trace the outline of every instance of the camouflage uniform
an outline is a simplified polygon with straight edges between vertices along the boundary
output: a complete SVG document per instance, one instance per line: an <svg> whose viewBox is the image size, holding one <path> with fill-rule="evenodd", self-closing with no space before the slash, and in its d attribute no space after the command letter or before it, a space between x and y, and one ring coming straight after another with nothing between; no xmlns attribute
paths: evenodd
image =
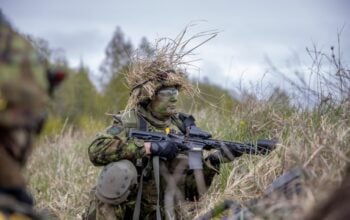
<svg viewBox="0 0 350 220"><path fill-rule="evenodd" d="M169 127L171 132L184 132L184 120L189 116L180 112L165 122L160 121L155 118L141 105L131 111L114 116L113 124L95 139L89 147L88 151L91 162L97 166L106 165L112 162L123 160L125 159L131 161L137 169L139 176L144 169L143 181L142 200L140 219L156 219L155 215L155 211L157 204L157 193L150 159L145 153L143 140L127 138L129 128L140 128L141 120L144 120L148 131L166 132ZM179 211L181 206L185 205L186 201L193 201L198 198L196 186L192 171L188 169L187 155L180 153L176 158L170 161L160 160L161 190L160 201L165 201L167 194L171 197L169 190L175 190L174 195L177 203L176 207ZM96 219L132 219L133 212L138 187L134 187L131 191L126 201L118 205L108 205L96 199ZM203 170L207 187L209 186L214 176L218 172L213 167L208 160L204 160L205 164ZM186 219L186 213L184 212L177 212L177 219ZM166 188L175 181L178 188ZM163 216L165 216L166 208L164 203L161 209ZM92 208L89 212L93 212ZM169 202L171 206L172 201Z"/></svg>
<svg viewBox="0 0 350 220"><path fill-rule="evenodd" d="M169 42L167 38L160 39L156 44L152 54L145 56L137 52L131 56L131 62L124 73L127 84L130 90L130 95L125 110L119 115L114 116L113 124L102 134L97 137L90 145L88 151L91 162L97 166L104 166L96 185L96 193L91 193L95 197L96 217L93 208L88 209L86 219L136 219L142 190L142 202L140 210L140 219L158 219L162 216L171 219L175 218L182 219L186 218L183 207L186 202L198 199L197 190L199 194L203 194L206 188L205 184L209 186L215 174L219 165L215 168L210 161L219 161L220 152L213 152L204 160L203 172L196 170L189 170L187 155L181 152L177 152L181 144L170 140L149 143L127 137L131 128L142 130L164 132L180 132L185 134L189 126L186 119L191 116L176 111L176 102L179 91L191 96L198 94L198 92L187 79L184 69L184 57L192 52L193 48L186 52L185 48L189 40L184 40L183 35ZM157 205L159 201L162 205Z"/></svg>
<svg viewBox="0 0 350 220"><path fill-rule="evenodd" d="M32 142L35 136L39 133L46 118L45 110L49 97L49 91L53 85L49 83L45 68L39 61L37 54L29 42L12 28L0 11L0 220L13 219L38 219L33 210L33 198L27 193L25 181L21 174L21 171L32 149Z"/></svg>

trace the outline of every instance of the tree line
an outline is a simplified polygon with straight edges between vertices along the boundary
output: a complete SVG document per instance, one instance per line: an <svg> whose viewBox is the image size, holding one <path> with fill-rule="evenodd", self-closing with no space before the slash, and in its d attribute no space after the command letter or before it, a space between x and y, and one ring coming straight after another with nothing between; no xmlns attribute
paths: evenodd
<svg viewBox="0 0 350 220"><path fill-rule="evenodd" d="M100 74L97 83L93 83L90 77L91 72L87 66L82 61L77 69L69 66L61 50L54 50L50 48L48 42L43 39L39 39L29 36L28 37L36 48L40 56L49 61L51 66L58 66L65 69L68 74L67 79L55 94L55 98L50 107L51 121L47 124L53 131L62 128L63 124L68 124L78 128L85 127L86 124L97 123L108 124L111 118L107 114L112 114L124 109L129 97L129 93L123 73L130 63L130 57L135 50L146 56L154 54L154 50L146 37L142 37L138 45L134 46L132 42L126 38L125 34L120 27L117 27L105 50L105 56L99 68ZM200 90L202 95L199 97L180 97L179 104L179 109L187 112L212 106L216 106L222 109L232 109L236 101L233 97L230 92L206 81L200 82L196 80L192 80L196 87ZM96 88L95 84L99 85L99 89Z"/></svg>

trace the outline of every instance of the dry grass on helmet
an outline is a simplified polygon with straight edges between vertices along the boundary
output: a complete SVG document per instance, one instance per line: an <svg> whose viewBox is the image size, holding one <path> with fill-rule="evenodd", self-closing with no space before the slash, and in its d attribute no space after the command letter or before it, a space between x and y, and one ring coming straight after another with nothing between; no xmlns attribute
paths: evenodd
<svg viewBox="0 0 350 220"><path fill-rule="evenodd" d="M152 47L154 50L151 55L145 55L136 50L131 59L131 63L125 74L126 80L130 91L130 97L126 109L130 109L135 107L140 103L151 100L156 91L160 88L166 86L175 86L188 95L194 96L198 94L199 90L194 87L189 81L186 74L186 69L194 61L185 61L186 58L192 55L194 50L218 35L216 31L209 31L201 32L187 39L185 39L189 26L187 26L175 39L165 38L158 39ZM189 44L198 39L199 43L188 49Z"/></svg>

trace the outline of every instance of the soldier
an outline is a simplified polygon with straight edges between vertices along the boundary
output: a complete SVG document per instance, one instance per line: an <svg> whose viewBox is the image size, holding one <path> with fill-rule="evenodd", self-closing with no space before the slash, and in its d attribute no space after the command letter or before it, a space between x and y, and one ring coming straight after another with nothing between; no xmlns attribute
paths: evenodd
<svg viewBox="0 0 350 220"><path fill-rule="evenodd" d="M40 132L46 117L45 112L50 93L55 85L64 77L63 73L46 72L45 68L39 61L37 54L29 42L12 28L0 11L0 220L15 219L22 220L39 219L33 209L33 199L26 189L26 184L21 172L32 149L32 144L33 140Z"/></svg>
<svg viewBox="0 0 350 220"><path fill-rule="evenodd" d="M90 207L84 215L85 219L111 220L118 219L159 219L163 218L172 219L184 219L189 218L183 209L186 202L197 200L211 183L215 174L218 173L220 161L229 161L240 155L224 155L220 151L214 152L204 159L203 173L188 169L188 156L178 150L181 144L172 141L146 142L139 139L129 138L128 134L131 128L147 131L168 133L173 132L180 132L185 134L188 126L195 126L193 116L177 112L176 105L180 91L192 94L196 91L185 77L184 72L177 66L177 62L171 60L163 50L156 50L156 54L148 59L135 59L126 74L126 80L131 91L126 110L113 116L113 123L105 132L94 139L88 149L89 158L95 166L104 166L99 178L94 192L95 198L90 203ZM155 158L160 158L158 162Z"/></svg>
<svg viewBox="0 0 350 220"><path fill-rule="evenodd" d="M350 164L347 164L345 171L345 174L342 180L340 185L332 192L330 194L327 199L316 206L305 218L305 220L330 220L334 219L339 220L345 220L350 219L350 212L349 208L350 198ZM348 154L346 158L349 158Z"/></svg>

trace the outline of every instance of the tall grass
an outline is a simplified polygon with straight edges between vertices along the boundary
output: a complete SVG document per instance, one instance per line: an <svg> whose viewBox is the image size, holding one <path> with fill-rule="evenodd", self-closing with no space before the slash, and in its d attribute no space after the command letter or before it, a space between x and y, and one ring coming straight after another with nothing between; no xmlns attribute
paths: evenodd
<svg viewBox="0 0 350 220"><path fill-rule="evenodd" d="M295 166L305 167L309 177L304 186L305 193L291 201L285 201L270 207L271 211L262 213L265 217L270 215L269 219L278 219L275 215L279 214L281 219L301 219L317 203L326 197L330 190L339 184L346 163L349 159L349 150L348 145L350 137L349 121L343 120L334 120L332 113L321 115L311 112L303 112L295 111L287 115L282 112L276 112L268 102L249 101L238 106L232 114L219 116L215 111L206 110L195 113L199 126L213 133L215 138L239 140L257 139L268 134L272 138L280 140L277 149L268 156L254 156L246 155L221 168L221 175L216 178L207 196L203 199L205 206L199 202L194 215L207 211L216 204L224 199L231 199L241 202L254 198L258 198L273 180L287 170ZM63 135L48 139L42 139L33 153L29 164L27 173L30 183L30 187L37 201L38 208L49 208L61 219L78 219L88 203L88 193L95 183L99 169L92 166L87 157L87 146L94 136L93 132L72 132L68 130ZM298 204L299 209L287 209ZM276 212L283 208L291 212ZM240 109L254 109L254 111L244 111Z"/></svg>
<svg viewBox="0 0 350 220"><path fill-rule="evenodd" d="M272 181L289 169L296 166L303 168L308 175L303 182L303 192L290 200L276 198L272 201L265 201L261 198L261 205L255 213L255 219L303 219L308 213L312 212L314 207L327 197L332 190L339 185L346 165L349 161L350 153L350 116L349 112L350 84L350 71L336 59L332 48L332 54L328 60L334 65L330 72L323 73L321 66L310 68L317 76L316 85L328 85L327 90L323 89L319 90L311 85L296 83L291 84L304 95L308 95L317 99L310 108L300 108L300 106L292 106L286 99L286 95L272 97L264 99L258 99L256 95L252 94L228 111L223 112L219 109L213 109L207 108L193 113L197 120L199 127L212 133L216 139L220 139L244 141L254 141L260 138L274 138L278 140L278 148L267 156L257 156L245 155L228 164L221 166L221 175L216 177L208 193L197 204L191 216L197 216L207 211L219 202L228 199L242 202L255 198L259 199L265 190ZM88 145L100 128L91 125L79 131L68 130L57 136L49 138L42 138L32 156L26 173L29 180L29 186L37 201L37 208L47 208L54 212L61 219L79 219L81 214L88 203L88 195L91 188L95 184L99 169L92 166L88 159L87 152ZM322 53L316 51L314 55L319 59ZM315 60L314 64L321 64Z"/></svg>
<svg viewBox="0 0 350 220"><path fill-rule="evenodd" d="M226 130L222 130L221 135L232 136L232 128L238 128L237 134L241 133L240 129L247 129L241 125L242 120L252 129L248 137L255 138L259 137L263 134L270 133L271 137L278 139L279 143L277 149L268 156L254 156L246 155L225 166L221 170L222 174L217 179L216 185L212 187L211 194L206 198L203 207L198 213L202 214L224 199L229 199L242 202L261 197L264 191L271 182L286 171L296 166L305 169L308 178L303 181L303 193L298 195L292 200L275 199L269 207L262 212L255 212L257 219L302 219L312 210L313 206L321 201L339 184L347 162L349 162L350 150L348 146L350 139L349 121L345 119L334 120L334 116L331 112L322 115L312 112L305 112L295 111L286 115L282 112L275 112L269 103L260 102L244 104L254 105L255 112L235 112L232 117L230 126L223 126ZM218 120L214 115L207 121ZM224 119L223 124L228 122Z"/></svg>
<svg viewBox="0 0 350 220"><path fill-rule="evenodd" d="M43 139L37 144L38 146L33 153L26 172L29 179L30 188L35 197L38 210L45 210L55 214L60 219L79 219L81 214L88 203L88 198L91 187L95 184L99 170L91 165L88 159L87 152L87 146L95 135L91 133L72 132L72 130L68 130L62 135L50 138Z"/></svg>

